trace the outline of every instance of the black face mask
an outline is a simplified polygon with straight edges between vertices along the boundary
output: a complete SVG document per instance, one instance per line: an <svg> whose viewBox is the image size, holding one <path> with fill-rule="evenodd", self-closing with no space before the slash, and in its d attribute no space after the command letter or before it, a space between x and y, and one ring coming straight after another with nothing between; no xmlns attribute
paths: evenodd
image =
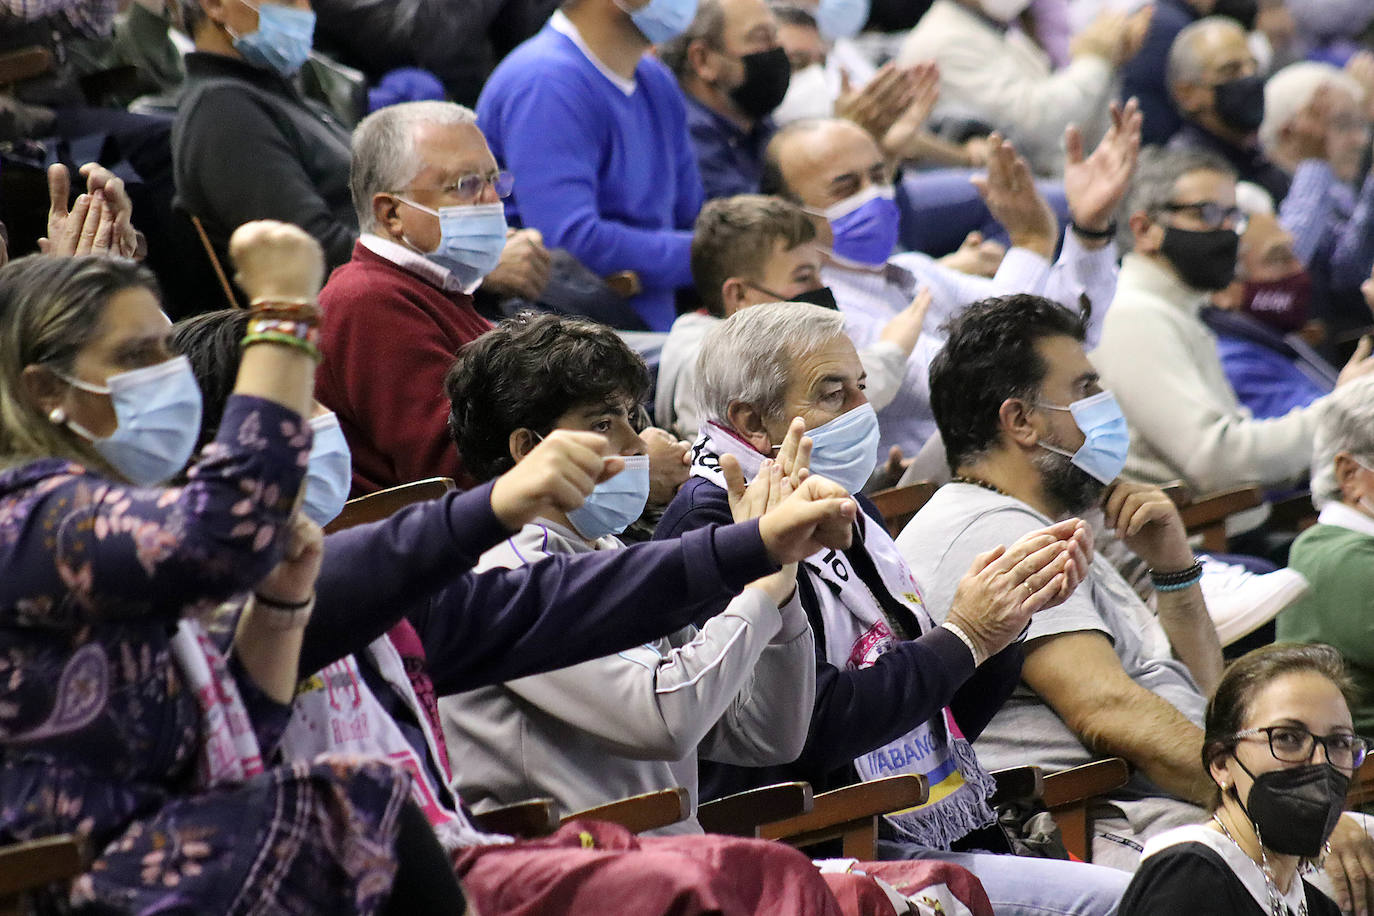
<svg viewBox="0 0 1374 916"><path fill-rule="evenodd" d="M1258 14L1258 0L1218 0L1212 11L1212 15L1219 15L1231 18L1240 24L1247 32L1253 30Z"/></svg>
<svg viewBox="0 0 1374 916"><path fill-rule="evenodd" d="M1197 231L1165 226L1161 252L1172 265L1182 281L1196 290L1213 291L1223 289L1231 283L1235 276L1239 239L1239 235L1231 229L1220 229Z"/></svg>
<svg viewBox="0 0 1374 916"><path fill-rule="evenodd" d="M1218 118L1225 124L1235 130L1247 133L1257 131L1263 120L1265 110L1264 79L1257 74L1232 80L1214 86L1215 110Z"/></svg>
<svg viewBox="0 0 1374 916"><path fill-rule="evenodd" d="M760 119L768 115L781 104L790 83L791 67L786 51L780 46L768 50L746 55L740 58L744 66L745 80L730 93L731 99L743 113L754 119Z"/></svg>
<svg viewBox="0 0 1374 916"><path fill-rule="evenodd" d="M1264 847L1278 853L1309 858L1317 856L1334 829L1342 813L1350 778L1334 767L1324 763L1266 772L1256 777L1233 755L1239 766L1254 779L1247 803L1242 803L1242 808L1253 823Z"/></svg>
<svg viewBox="0 0 1374 916"><path fill-rule="evenodd" d="M837 304L832 291L829 287L822 287L792 296L789 301L806 303L832 310L837 310Z"/></svg>

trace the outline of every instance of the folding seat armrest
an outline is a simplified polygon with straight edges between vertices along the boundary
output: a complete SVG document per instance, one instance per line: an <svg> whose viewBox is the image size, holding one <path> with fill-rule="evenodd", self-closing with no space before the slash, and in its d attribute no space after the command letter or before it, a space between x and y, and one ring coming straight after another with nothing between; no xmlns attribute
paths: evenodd
<svg viewBox="0 0 1374 916"><path fill-rule="evenodd" d="M759 825L783 820L812 812L814 803L811 786L807 782L798 781L771 785L734 794L700 805L696 817L706 832L748 837L757 837Z"/></svg>
<svg viewBox="0 0 1374 916"><path fill-rule="evenodd" d="M783 840L791 845L801 847L836 839L842 840L843 856L869 861L876 858L877 818L882 815L900 812L920 805L928 799L928 784L923 776L908 774L860 783L814 796L811 813L760 826L758 835L763 838Z"/></svg>
<svg viewBox="0 0 1374 916"><path fill-rule="evenodd" d="M691 814L690 799L687 789L680 786L649 793L645 793L570 814L562 818L561 824L566 824L574 820L596 820L616 823L635 833L665 827L685 819Z"/></svg>
<svg viewBox="0 0 1374 916"><path fill-rule="evenodd" d="M554 832L559 826L555 803L550 798L535 798L492 809L473 815L471 819L474 825L483 832L503 834L528 839L546 836Z"/></svg>

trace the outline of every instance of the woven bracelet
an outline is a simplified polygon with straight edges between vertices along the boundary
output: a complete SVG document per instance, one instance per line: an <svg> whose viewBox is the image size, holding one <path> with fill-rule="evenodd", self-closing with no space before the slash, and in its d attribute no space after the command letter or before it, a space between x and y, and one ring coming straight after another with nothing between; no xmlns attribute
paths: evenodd
<svg viewBox="0 0 1374 916"><path fill-rule="evenodd" d="M246 335L241 342L241 346L246 347L256 343L273 343L286 345L298 349L317 362L321 361L322 356L318 347L313 343L295 336L273 331L265 331Z"/></svg>

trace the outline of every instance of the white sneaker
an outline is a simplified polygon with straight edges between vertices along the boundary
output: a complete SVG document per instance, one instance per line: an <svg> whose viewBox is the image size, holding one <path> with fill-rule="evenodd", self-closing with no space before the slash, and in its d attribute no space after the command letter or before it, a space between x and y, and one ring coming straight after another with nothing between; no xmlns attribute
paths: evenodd
<svg viewBox="0 0 1374 916"><path fill-rule="evenodd" d="M1203 569L1201 588L1209 614L1216 627L1221 645L1226 646L1247 635L1271 620L1281 611L1306 594L1310 587L1308 580L1295 570L1284 568L1265 574L1255 574L1242 566L1226 563L1204 555L1200 557Z"/></svg>

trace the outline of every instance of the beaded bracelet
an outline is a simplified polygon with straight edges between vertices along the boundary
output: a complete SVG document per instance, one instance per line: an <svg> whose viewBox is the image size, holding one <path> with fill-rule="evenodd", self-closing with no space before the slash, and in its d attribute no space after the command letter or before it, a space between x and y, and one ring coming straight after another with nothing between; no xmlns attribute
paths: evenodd
<svg viewBox="0 0 1374 916"><path fill-rule="evenodd" d="M316 323L322 318L322 313L318 306L312 305L301 305L299 306L267 306L251 309L251 315L256 318L271 318L293 320L311 323Z"/></svg>
<svg viewBox="0 0 1374 916"><path fill-rule="evenodd" d="M250 333L242 339L241 346L246 347L256 343L271 343L282 344L299 349L316 362L320 361L322 357L320 350L313 342L293 335L271 331L255 333Z"/></svg>
<svg viewBox="0 0 1374 916"><path fill-rule="evenodd" d="M1179 571L1160 573L1150 570L1149 574L1153 585L1156 591L1161 592L1180 591L1191 587L1201 580L1203 572L1202 564L1196 560L1191 566Z"/></svg>
<svg viewBox="0 0 1374 916"><path fill-rule="evenodd" d="M287 630L297 628L307 623L312 614L316 599L313 593L304 602L290 603L266 598L254 592L255 613L273 630Z"/></svg>
<svg viewBox="0 0 1374 916"><path fill-rule="evenodd" d="M247 334L276 333L286 334L317 345L318 341L318 329L313 323L292 319L270 318L255 318L250 321L247 330Z"/></svg>
<svg viewBox="0 0 1374 916"><path fill-rule="evenodd" d="M265 296L252 299L249 307L255 310L261 307L275 306L288 307L311 307L315 305L315 299L311 297L270 297Z"/></svg>

